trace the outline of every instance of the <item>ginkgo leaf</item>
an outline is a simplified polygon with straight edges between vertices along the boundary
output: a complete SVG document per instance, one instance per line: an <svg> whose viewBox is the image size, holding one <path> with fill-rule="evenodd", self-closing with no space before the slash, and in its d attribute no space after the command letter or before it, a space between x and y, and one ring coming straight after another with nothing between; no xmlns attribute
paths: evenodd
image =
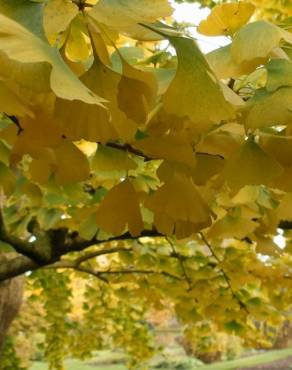
<svg viewBox="0 0 292 370"><path fill-rule="evenodd" d="M33 119L26 117L20 120L20 125L22 129L18 134L15 126L15 143L12 149L11 154L11 161L16 162L20 160L24 154L29 154L33 157L37 157L42 150L47 147L52 147L56 146L60 143L62 135L60 123L54 119L54 117L46 115L39 113ZM5 136L5 129L4 134Z"/></svg>
<svg viewBox="0 0 292 370"><path fill-rule="evenodd" d="M57 49L51 47L42 40L14 21L0 14L0 50L6 53L8 57L19 62L26 63L48 62L52 67L50 79L51 88L56 95L64 99L72 100L77 99L89 104L94 104L101 105L106 101L102 98L97 96L83 85L64 62Z"/></svg>
<svg viewBox="0 0 292 370"><path fill-rule="evenodd" d="M244 111L244 123L246 128L254 129L258 128L265 127L280 125L286 125L292 123L292 106L291 102L292 92L292 87L282 87L272 93L270 93L264 89L258 89L254 97L249 100Z"/></svg>
<svg viewBox="0 0 292 370"><path fill-rule="evenodd" d="M229 158L239 147L241 142L235 139L237 138L225 132L213 132L206 136L200 141L196 147L196 152L208 153L208 154L225 158Z"/></svg>
<svg viewBox="0 0 292 370"><path fill-rule="evenodd" d="M145 201L145 206L154 212L154 223L157 228L157 230L164 234L171 235L175 233L178 238L181 238L189 236L193 233L211 224L210 212L207 205L201 197L191 179L181 173L174 173L172 177L161 187Z"/></svg>
<svg viewBox="0 0 292 370"><path fill-rule="evenodd" d="M267 80L266 89L270 92L272 92L283 86L288 86L292 87L292 63L290 60L280 59L274 59L269 61L269 63L265 66L267 70L268 74L267 75Z"/></svg>
<svg viewBox="0 0 292 370"><path fill-rule="evenodd" d="M196 156L196 166L194 170L192 172L192 177L195 184L199 185L203 185L211 178L222 170L224 166L224 159L218 156L197 153Z"/></svg>
<svg viewBox="0 0 292 370"><path fill-rule="evenodd" d="M246 25L237 32L231 46L231 52L234 62L239 64L257 59L259 64L264 62L272 51L274 47L278 46L282 39L290 43L292 42L292 35L288 32L266 21L258 21Z"/></svg>
<svg viewBox="0 0 292 370"><path fill-rule="evenodd" d="M212 69L216 75L218 79L234 78L234 79L247 74L251 73L258 66L258 62L253 60L248 62L244 62L239 64L234 61L231 54L231 44L226 46L216 49L207 54L206 58Z"/></svg>
<svg viewBox="0 0 292 370"><path fill-rule="evenodd" d="M59 184L65 184L77 182L85 180L89 177L90 171L89 163L87 157L72 143L68 141L64 141L63 144L53 149L56 160L55 165L55 170L54 170L56 182Z"/></svg>
<svg viewBox="0 0 292 370"><path fill-rule="evenodd" d="M277 209L276 210L276 214L279 221L283 220L287 220L288 221L292 220L292 193L288 192L283 197Z"/></svg>
<svg viewBox="0 0 292 370"><path fill-rule="evenodd" d="M70 60L74 62L82 61L87 59L90 55L92 50L91 49L91 45L89 37L81 15L77 15L71 23L66 41L65 48L66 57Z"/></svg>
<svg viewBox="0 0 292 370"><path fill-rule="evenodd" d="M254 142L253 138L249 138L231 158L227 162L222 175L227 182L231 189L237 190L246 185L269 185L273 180L281 175L283 170L280 164L271 156L262 150L262 148ZM239 177L238 170L240 167L240 175Z"/></svg>
<svg viewBox="0 0 292 370"><path fill-rule="evenodd" d="M126 171L137 168L137 164L130 158L127 152L114 148L102 145L98 145L98 148L92 161L92 169L95 171Z"/></svg>
<svg viewBox="0 0 292 370"><path fill-rule="evenodd" d="M129 119L141 124L145 123L149 112L153 107L155 102L157 91L157 83L154 73L144 71L133 67L122 57L123 72L118 87L118 97L117 95L119 109L125 113ZM135 100L135 104L133 104L133 97Z"/></svg>
<svg viewBox="0 0 292 370"><path fill-rule="evenodd" d="M33 159L29 166L29 178L33 181L39 184L43 185L47 184L50 176L51 176L55 162L56 162L55 157L51 149L45 149L39 154L37 159Z"/></svg>
<svg viewBox="0 0 292 370"><path fill-rule="evenodd" d="M288 166L290 167L284 167L284 170L280 177L276 178L273 184L273 187L288 192L292 192L292 166Z"/></svg>
<svg viewBox="0 0 292 370"><path fill-rule="evenodd" d="M96 53L98 57L104 65L108 65L111 66L111 62L108 49L106 43L104 39L104 36L101 31L95 23L89 16L88 19L88 30L93 44L93 48Z"/></svg>
<svg viewBox="0 0 292 370"><path fill-rule="evenodd" d="M173 10L168 0L100 0L92 9L89 14L92 17L100 23L139 40L155 40L160 39L158 35L137 24L143 22L154 23L157 19L170 16Z"/></svg>
<svg viewBox="0 0 292 370"><path fill-rule="evenodd" d="M228 35L232 35L245 24L247 23L254 12L255 6L250 3L240 1L235 3L226 3L215 6L212 10L207 19L202 21L199 25L198 30L199 33L209 36Z"/></svg>
<svg viewBox="0 0 292 370"><path fill-rule="evenodd" d="M191 167L195 167L195 156L193 150L191 146L184 137L178 134L174 135L169 134L164 136L156 137L149 137L135 142L134 146L139 149L144 153L154 159L165 159L176 162L183 163Z"/></svg>
<svg viewBox="0 0 292 370"><path fill-rule="evenodd" d="M97 225L103 230L112 235L120 235L127 227L132 236L138 236L144 227L139 206L139 199L131 182L127 179L116 186L109 191L101 203L97 211Z"/></svg>
<svg viewBox="0 0 292 370"><path fill-rule="evenodd" d="M132 140L138 128L135 122L127 118L126 114L119 109L117 99L118 89L118 85L121 79L121 75L104 65L97 59L92 66L80 79L86 86L97 94L105 97L109 102L108 111L97 106L85 104L79 101L70 102L65 100L58 99L56 103L56 116L60 118L63 122L63 126L66 137L76 141L82 139L94 142L98 141L104 143L110 140L114 140L120 138L126 141Z"/></svg>
<svg viewBox="0 0 292 370"><path fill-rule="evenodd" d="M0 52L0 75L3 80L9 85L13 84L13 89L17 94L20 99L25 101L29 103L33 103L37 96L51 93L52 94L50 86L50 78L51 68L48 63L23 63L9 59L5 53Z"/></svg>
<svg viewBox="0 0 292 370"><path fill-rule="evenodd" d="M266 152L273 156L282 166L287 167L292 166L292 141L290 137L279 135L264 135L260 138L260 142L261 146L264 150Z"/></svg>
<svg viewBox="0 0 292 370"><path fill-rule="evenodd" d="M203 122L219 122L232 116L233 112L233 107L225 99L221 88L215 76L211 70L205 58L194 41L194 40L182 37L176 37L170 36L158 30L162 34L169 40L176 50L178 59L178 66L176 74L174 78L162 99L165 110L169 113L179 117L187 117L192 121L194 125ZM212 110L208 109L212 105Z"/></svg>
<svg viewBox="0 0 292 370"><path fill-rule="evenodd" d="M10 87L0 78L0 110L1 112L5 112L9 115L14 115L25 116L27 115L32 116L34 115L28 104L24 101L16 94L15 93L12 88L8 88Z"/></svg>
<svg viewBox="0 0 292 370"><path fill-rule="evenodd" d="M89 163L86 156L72 143L66 140L58 146L53 148L44 148L38 155L38 157L31 162L29 170L32 179L41 184L46 183L51 175L54 175L57 184L62 185L73 183L85 180L89 177L90 171Z"/></svg>
<svg viewBox="0 0 292 370"><path fill-rule="evenodd" d="M256 251L261 254L271 256L275 256L279 255L279 249L272 239L261 235L256 235Z"/></svg>
<svg viewBox="0 0 292 370"><path fill-rule="evenodd" d="M209 238L218 238L222 239L229 238L233 237L234 238L242 239L254 231L258 227L258 223L249 219L239 217L235 217L228 215L219 220L212 225L207 234Z"/></svg>
<svg viewBox="0 0 292 370"><path fill-rule="evenodd" d="M66 30L70 23L76 16L78 13L78 8L76 4L67 0L49 0L46 4L44 8L43 15L43 19L44 29L46 34L48 38Z"/></svg>

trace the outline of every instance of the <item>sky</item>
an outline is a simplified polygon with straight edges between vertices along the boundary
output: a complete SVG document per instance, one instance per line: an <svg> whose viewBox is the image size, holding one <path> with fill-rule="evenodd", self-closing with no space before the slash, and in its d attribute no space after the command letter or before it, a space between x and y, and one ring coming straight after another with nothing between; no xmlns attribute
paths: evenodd
<svg viewBox="0 0 292 370"><path fill-rule="evenodd" d="M198 42L201 49L205 54L213 50L230 43L230 41L225 37L209 37L201 35L196 31L196 27L200 22L202 20L206 18L210 12L209 8L200 8L198 4L191 4L187 3L183 4L179 4L172 2L172 6L175 8L174 17L178 22L188 22L194 25L194 27L191 27L189 30L193 36Z"/></svg>

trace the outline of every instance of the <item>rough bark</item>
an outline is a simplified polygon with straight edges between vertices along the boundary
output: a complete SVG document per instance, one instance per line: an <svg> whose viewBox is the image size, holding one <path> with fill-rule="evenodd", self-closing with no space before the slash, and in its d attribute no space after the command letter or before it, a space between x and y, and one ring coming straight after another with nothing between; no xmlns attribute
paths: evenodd
<svg viewBox="0 0 292 370"><path fill-rule="evenodd" d="M1 360L1 353L6 336L10 326L13 320L17 314L20 308L22 300L23 292L23 287L24 277L17 277L0 283L0 362ZM0 261L4 262L10 258L5 255L1 255Z"/></svg>

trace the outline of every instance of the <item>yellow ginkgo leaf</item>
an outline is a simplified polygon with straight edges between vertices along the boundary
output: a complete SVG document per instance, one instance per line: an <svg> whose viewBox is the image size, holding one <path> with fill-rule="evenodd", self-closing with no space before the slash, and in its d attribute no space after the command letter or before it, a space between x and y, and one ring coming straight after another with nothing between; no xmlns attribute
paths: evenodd
<svg viewBox="0 0 292 370"><path fill-rule="evenodd" d="M53 149L54 154L56 159L55 168L54 170L56 182L61 185L71 183L73 183L85 180L89 177L90 173L90 169L88 160L84 153L83 153L72 143L66 140L59 146Z"/></svg>
<svg viewBox="0 0 292 370"><path fill-rule="evenodd" d="M197 152L207 153L211 155L218 156L224 158L228 158L239 148L241 141L237 140L237 138L225 132L213 132L207 135L200 141L196 147Z"/></svg>
<svg viewBox="0 0 292 370"><path fill-rule="evenodd" d="M256 237L254 238L256 242L256 252L261 254L271 256L275 256L279 255L280 248L279 250L279 248L271 238L260 235L256 235Z"/></svg>
<svg viewBox="0 0 292 370"><path fill-rule="evenodd" d="M98 57L104 65L106 65L111 66L111 62L108 49L106 43L104 39L104 36L92 18L89 17L87 18L88 22L88 29L93 46L94 50Z"/></svg>
<svg viewBox="0 0 292 370"><path fill-rule="evenodd" d="M46 4L44 8L43 17L43 22L45 33L48 38L66 30L70 23L76 16L78 13L78 9L77 5L72 2L68 0L49 0Z"/></svg>
<svg viewBox="0 0 292 370"><path fill-rule="evenodd" d="M269 92L272 92L284 86L286 87L288 86L292 87L292 63L290 60L280 59L273 59L266 65L267 73L267 83L266 87Z"/></svg>
<svg viewBox="0 0 292 370"><path fill-rule="evenodd" d="M114 148L106 146L99 144L98 148L92 161L92 169L95 171L126 171L137 168L137 164L130 158L127 152Z"/></svg>
<svg viewBox="0 0 292 370"><path fill-rule="evenodd" d="M282 87L272 93L270 93L264 89L259 89L254 96L254 97L249 100L244 110L244 123L246 128L253 129L264 127L274 126L279 125L286 125L292 123L292 107L291 103L292 93L292 87Z"/></svg>
<svg viewBox="0 0 292 370"><path fill-rule="evenodd" d="M289 192L285 194L276 210L276 214L279 221L283 220L290 221L292 220L292 193L290 192Z"/></svg>
<svg viewBox="0 0 292 370"><path fill-rule="evenodd" d="M154 40L159 39L158 35L140 26L139 23L144 22L153 23L160 18L171 16L173 10L168 0L100 0L92 9L89 14L92 17L100 23L136 39L145 40Z"/></svg>
<svg viewBox="0 0 292 370"><path fill-rule="evenodd" d="M262 150L262 149L259 145L255 143L253 138L249 138L231 158L227 162L222 175L232 190L237 190L246 185L271 185L271 182L282 174L283 170L280 164L271 156ZM240 175L239 177L238 169L240 169Z"/></svg>
<svg viewBox="0 0 292 370"><path fill-rule="evenodd" d="M231 55L234 62L239 64L250 61L257 60L259 64L265 62L274 48L277 47L282 39L290 43L292 42L292 34L284 30L269 22L260 20L256 22L250 23L245 26L238 31L235 36L231 46Z"/></svg>
<svg viewBox="0 0 292 370"><path fill-rule="evenodd" d="M215 222L209 230L207 234L209 238L218 238L222 239L229 238L236 238L241 239L245 237L254 231L258 227L258 223L249 219L244 218L240 217L234 217L230 215L226 215L225 217Z"/></svg>
<svg viewBox="0 0 292 370"><path fill-rule="evenodd" d="M206 154L202 154L198 153L197 155L196 153L196 166L195 168L192 172L192 177L194 181L195 184L200 185L204 185L210 179L215 175L217 174L223 169L224 165L224 160L223 158L219 156L215 156Z"/></svg>
<svg viewBox="0 0 292 370"><path fill-rule="evenodd" d="M101 203L97 211L97 225L103 230L112 235L119 235L123 233L127 227L132 236L138 236L143 229L144 228L139 206L139 199L131 182L127 179L116 186L109 191Z"/></svg>
<svg viewBox="0 0 292 370"><path fill-rule="evenodd" d="M0 112L4 112L10 115L26 116L27 115L32 116L34 115L31 109L28 104L17 95L13 90L13 88L10 88L6 82L0 79Z"/></svg>
<svg viewBox="0 0 292 370"><path fill-rule="evenodd" d="M226 3L215 6L212 10L207 19L202 21L199 25L198 30L199 33L209 36L232 35L244 25L247 23L254 12L255 8L251 3L239 1L235 3Z"/></svg>
<svg viewBox="0 0 292 370"><path fill-rule="evenodd" d="M165 94L162 99L165 110L170 114L180 117L188 117L192 122L194 126L203 122L219 122L232 116L234 109L231 104L227 102L220 86L214 74L211 70L204 56L199 49L194 40L187 38L170 36L163 32L157 29L158 32L167 37L176 50L178 59L178 66L176 74Z"/></svg>
<svg viewBox="0 0 292 370"><path fill-rule="evenodd" d="M81 15L77 15L71 23L66 42L65 49L66 56L70 61L76 62L86 60L90 56L91 52L91 45L89 37Z"/></svg>
<svg viewBox="0 0 292 370"><path fill-rule="evenodd" d="M15 103L20 99L27 107L30 106L32 110L34 105L42 105L43 108L50 110L49 105L49 101L52 101L53 95L50 85L51 66L47 63L23 63L9 59L5 53L0 52L0 77L5 83L17 96L15 99ZM2 110L7 112L7 108ZM4 97L0 100L4 101Z"/></svg>
<svg viewBox="0 0 292 370"><path fill-rule="evenodd" d="M288 167L292 166L292 141L291 137L288 137L280 135L262 135L260 142L261 146L264 150L266 152L273 156L283 167Z"/></svg>
<svg viewBox="0 0 292 370"><path fill-rule="evenodd" d="M157 137L151 137L140 140L135 142L134 146L139 149L144 153L154 159L166 159L170 161L177 162L185 164L190 167L195 167L195 155L193 150L190 144L183 136L178 134L173 135L171 134L163 136Z"/></svg>
<svg viewBox="0 0 292 370"><path fill-rule="evenodd" d="M175 233L178 238L186 237L197 231L210 225L211 221L210 212L207 205L201 197L191 179L181 173L174 173L172 177L161 187L145 201L145 206L154 212L154 223L157 229L162 233L167 235L171 235Z"/></svg>
<svg viewBox="0 0 292 370"><path fill-rule="evenodd" d="M149 112L153 107L155 102L158 86L154 73L144 71L133 67L122 57L123 71L118 87L118 97L117 95L119 109L125 113L129 119L141 124L145 123Z"/></svg>
<svg viewBox="0 0 292 370"><path fill-rule="evenodd" d="M53 151L50 149L44 149L39 155L37 159L33 159L29 166L28 175L31 180L39 184L43 185L47 184L49 178L52 173L56 161L55 158Z"/></svg>
<svg viewBox="0 0 292 370"><path fill-rule="evenodd" d="M35 181L41 184L45 184L48 180L50 176L54 175L55 180L58 185L64 185L85 180L89 177L90 171L89 163L87 157L72 143L66 140L64 140L59 146L52 148L45 148L39 153L38 158L33 160L30 165L29 170L30 175L33 181Z"/></svg>
<svg viewBox="0 0 292 370"><path fill-rule="evenodd" d="M17 133L17 129L15 127L15 143L12 149L11 154L11 162L17 162L21 160L22 156L29 153L32 157L36 158L43 149L47 147L55 147L60 143L62 135L60 123L51 116L46 115L39 113L32 119L28 117L20 119L21 132Z"/></svg>
<svg viewBox="0 0 292 370"><path fill-rule="evenodd" d="M0 14L0 50L7 54L9 58L24 63L31 63L46 62L50 64L52 68L50 79L50 84L52 89L56 95L64 99L72 100L77 99L89 104L94 104L101 105L105 100L95 94L84 86L65 63L61 57L57 49L52 47L44 41L33 34L16 22Z"/></svg>
<svg viewBox="0 0 292 370"><path fill-rule="evenodd" d="M249 73L253 72L258 65L258 62L256 61L245 62L240 64L235 62L232 58L231 53L231 44L223 47L216 49L206 55L207 60L215 74L216 74L217 78L222 79L233 78L235 79L243 75L249 74Z"/></svg>
<svg viewBox="0 0 292 370"><path fill-rule="evenodd" d="M103 96L109 101L108 110L103 109L97 106L85 104L79 101L70 102L65 100L58 99L56 103L56 116L60 118L63 122L63 126L66 137L75 141L83 139L94 142L100 142L105 143L110 140L114 140L119 138L125 141L132 141L138 127L136 123L127 117L125 113L120 110L118 106L117 96L118 92L118 85L121 79L121 75L103 64L98 60L95 61L91 68L81 77L81 81L90 89L97 94Z"/></svg>

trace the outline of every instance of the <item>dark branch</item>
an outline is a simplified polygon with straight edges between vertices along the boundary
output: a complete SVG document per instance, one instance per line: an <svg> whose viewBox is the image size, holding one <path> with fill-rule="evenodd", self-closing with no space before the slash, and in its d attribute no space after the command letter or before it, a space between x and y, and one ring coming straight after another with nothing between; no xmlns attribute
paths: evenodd
<svg viewBox="0 0 292 370"><path fill-rule="evenodd" d="M32 271L37 269L41 267L39 265L31 259L27 257L23 256L18 256L14 258L5 262L1 262L0 265L0 281L4 281L11 278L21 275L29 271Z"/></svg>
<svg viewBox="0 0 292 370"><path fill-rule="evenodd" d="M49 234L55 233L55 237L51 237L53 242L57 242L57 245L52 243L51 248L55 248L57 250L52 250L51 257L52 258L39 261L35 258L35 250L33 253L33 244L20 240L25 244L19 243L19 239L8 235L6 235L5 240L0 237L0 239L12 245L16 251L23 255L0 264L0 281L15 277L24 273L38 269L42 267L63 268L75 268L79 266L75 262L70 260L64 261L60 261L61 257L71 252L76 252L81 251L91 246L95 246L114 241L129 240L136 240L142 237L160 237L161 235L155 230L144 230L138 237L134 237L128 232L122 235L105 240L99 240L95 238L91 240L83 240L74 235L76 234L70 235L66 234L64 229L63 229L49 231ZM118 251L117 249L111 248L95 252L95 255L114 253ZM82 256L77 259L79 265L91 256L93 253ZM33 258L28 257L31 254ZM17 244L15 241L16 238Z"/></svg>
<svg viewBox="0 0 292 370"><path fill-rule="evenodd" d="M9 234L6 230L3 217L2 211L0 208L0 240L8 244L18 253L29 258L39 264L41 264L42 260L41 255L34 246L33 243L29 243L29 242Z"/></svg>

